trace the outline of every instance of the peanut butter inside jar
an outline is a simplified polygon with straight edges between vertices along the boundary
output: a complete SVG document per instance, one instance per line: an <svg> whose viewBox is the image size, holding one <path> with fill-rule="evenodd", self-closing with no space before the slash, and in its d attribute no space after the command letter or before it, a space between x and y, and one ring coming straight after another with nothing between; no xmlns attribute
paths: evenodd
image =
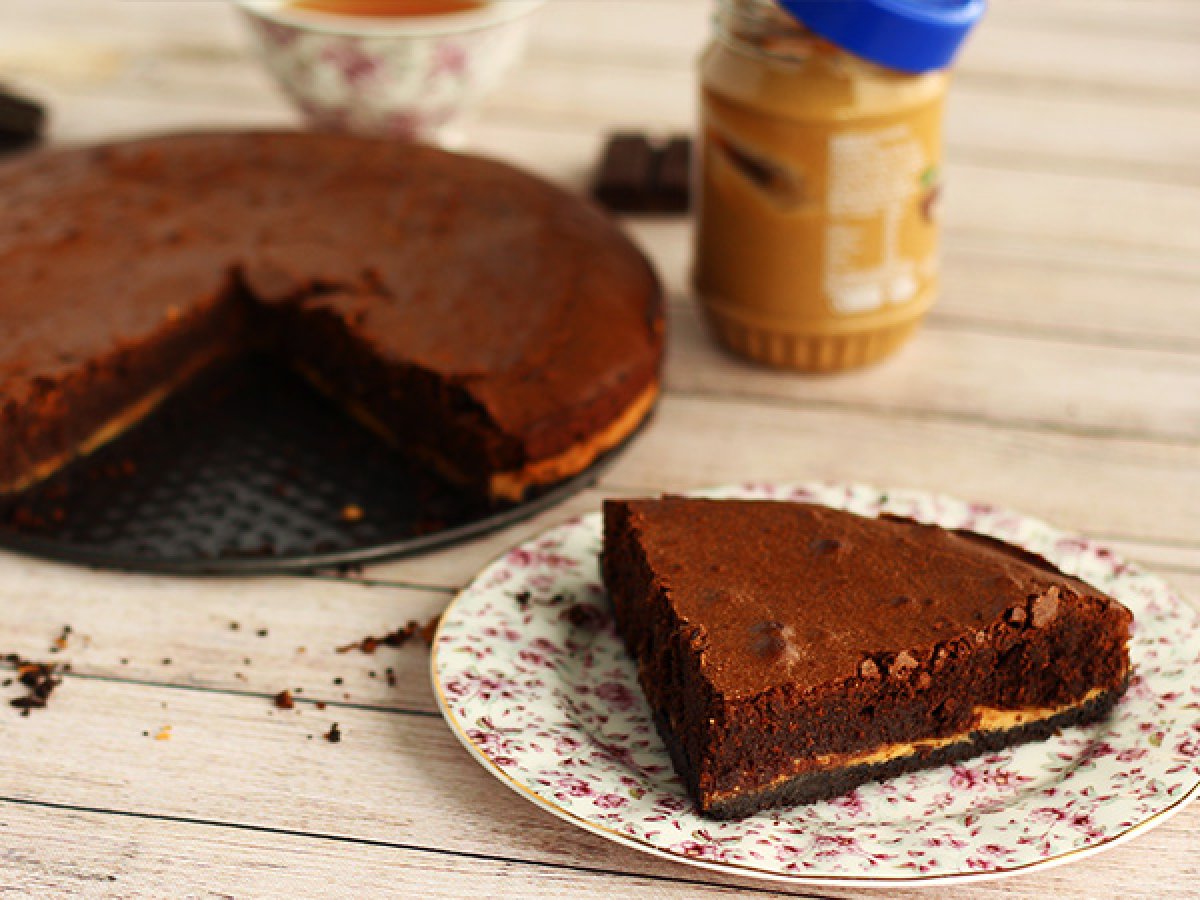
<svg viewBox="0 0 1200 900"><path fill-rule="evenodd" d="M941 119L947 76L943 70L913 75L872 63L819 38L769 0L721 0L714 39L701 58L701 126L694 281L702 306L718 339L734 352L771 366L814 372L830 372L868 364L889 354L909 338L936 298L938 263L936 204L940 188Z"/></svg>

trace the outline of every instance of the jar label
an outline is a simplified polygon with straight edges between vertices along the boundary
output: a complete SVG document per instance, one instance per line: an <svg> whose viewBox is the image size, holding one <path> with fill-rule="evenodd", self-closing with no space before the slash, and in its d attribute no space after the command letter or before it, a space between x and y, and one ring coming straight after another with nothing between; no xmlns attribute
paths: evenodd
<svg viewBox="0 0 1200 900"><path fill-rule="evenodd" d="M922 174L932 169L919 140L907 124L895 124L885 128L834 133L830 139L826 205L829 218L825 234L824 291L834 311L844 314L864 313L911 300L919 292L920 272L928 266L925 260L914 257L913 252L932 252L932 247L914 247L908 219L921 215L922 204L916 202L922 190Z"/></svg>

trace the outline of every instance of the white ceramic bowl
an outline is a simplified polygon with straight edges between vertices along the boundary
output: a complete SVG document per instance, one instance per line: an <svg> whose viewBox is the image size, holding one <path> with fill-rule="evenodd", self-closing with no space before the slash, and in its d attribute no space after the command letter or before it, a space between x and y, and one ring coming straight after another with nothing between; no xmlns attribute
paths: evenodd
<svg viewBox="0 0 1200 900"><path fill-rule="evenodd" d="M257 38L265 64L288 95L314 127L454 145L462 142L462 126L482 98L497 85L523 51L531 16L546 0L493 0L477 10L422 18L386 19L324 14L293 9L285 0L234 0Z"/></svg>

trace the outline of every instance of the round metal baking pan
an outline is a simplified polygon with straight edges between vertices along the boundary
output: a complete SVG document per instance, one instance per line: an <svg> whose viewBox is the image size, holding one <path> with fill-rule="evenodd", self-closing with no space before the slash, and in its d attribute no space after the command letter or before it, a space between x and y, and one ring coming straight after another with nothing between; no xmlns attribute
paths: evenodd
<svg viewBox="0 0 1200 900"><path fill-rule="evenodd" d="M0 547L51 559L117 570L181 574L261 574L331 569L425 552L459 543L527 518L594 484L619 447L601 457L584 472L515 504L489 505L457 489L392 448L294 375L273 361L250 358L212 372L175 395L137 427L38 485L0 503Z"/></svg>

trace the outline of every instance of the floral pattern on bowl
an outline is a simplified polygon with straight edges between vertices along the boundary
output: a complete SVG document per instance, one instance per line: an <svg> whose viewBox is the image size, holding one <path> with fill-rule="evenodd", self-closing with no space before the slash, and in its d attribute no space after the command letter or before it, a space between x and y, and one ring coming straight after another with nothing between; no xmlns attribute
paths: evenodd
<svg viewBox="0 0 1200 900"><path fill-rule="evenodd" d="M522 0L521 14L498 17L475 28L420 29L409 33L363 26L357 31L324 26L320 19L279 15L271 4L244 2L239 5L260 47L265 64L283 90L315 128L456 145L461 141L461 128L482 99L497 85L523 52L532 12L540 4Z"/></svg>
<svg viewBox="0 0 1200 900"><path fill-rule="evenodd" d="M708 491L706 495L818 502L868 515L890 512L953 528L966 528L1023 546L1122 600L1135 614L1131 651L1136 671L1129 690L1107 721L1065 731L1051 739L866 786L830 802L773 811L736 822L711 822L694 812L651 720L636 679L636 670L614 629L598 569L602 525L597 513L571 522L511 551L485 569L445 612L434 647L433 679L443 714L460 740L493 774L534 803L589 831L654 854L731 873L810 883L894 884L990 877L1075 859L1160 822L1200 791L1200 617L1163 582L1100 545L1006 510L930 494L830 484L750 484Z"/></svg>

